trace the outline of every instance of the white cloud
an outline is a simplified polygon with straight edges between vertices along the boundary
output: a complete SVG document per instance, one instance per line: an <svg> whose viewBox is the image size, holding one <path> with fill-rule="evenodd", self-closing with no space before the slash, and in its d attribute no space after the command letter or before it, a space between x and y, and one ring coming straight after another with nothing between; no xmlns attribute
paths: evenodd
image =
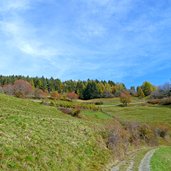
<svg viewBox="0 0 171 171"><path fill-rule="evenodd" d="M33 1L29 0L4 0L0 2L1 7L2 6L1 10L3 13L3 18L0 22L0 30L6 37L7 35L6 44L7 44L17 49L21 52L25 54L30 55L34 57L39 57L50 58L54 56L56 56L60 54L60 52L54 48L50 47L48 47L44 41L38 38L37 37L36 33L37 34L38 30L37 30L31 25L25 21L24 17L23 17L17 13L21 10L27 10L30 6L31 1L33 4ZM36 0L39 1L41 0Z"/></svg>
<svg viewBox="0 0 171 171"><path fill-rule="evenodd" d="M37 57L46 57L48 58L57 55L59 55L59 53L56 49L48 47L42 42L36 38L37 37L33 35L35 34L34 31L36 30L33 30L23 23L18 20L14 20L12 21L5 21L0 23L1 29L6 35L8 38L7 43L21 51L23 53Z"/></svg>

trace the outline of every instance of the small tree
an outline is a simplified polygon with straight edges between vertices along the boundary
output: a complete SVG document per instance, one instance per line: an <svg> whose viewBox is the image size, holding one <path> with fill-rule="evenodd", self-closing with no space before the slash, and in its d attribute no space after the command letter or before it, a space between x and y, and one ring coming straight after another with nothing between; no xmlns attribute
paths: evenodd
<svg viewBox="0 0 171 171"><path fill-rule="evenodd" d="M77 99L78 99L78 95L74 92L70 92L68 93L67 94L67 98L72 99L70 100Z"/></svg>
<svg viewBox="0 0 171 171"><path fill-rule="evenodd" d="M149 96L152 92L156 90L156 87L154 86L149 82L145 81L141 87L145 96Z"/></svg>
<svg viewBox="0 0 171 171"><path fill-rule="evenodd" d="M20 97L25 97L31 95L32 95L33 92L32 85L28 82L24 80L16 80L14 83L14 92L15 96Z"/></svg>
<svg viewBox="0 0 171 171"><path fill-rule="evenodd" d="M46 98L48 95L48 93L43 91L44 90L39 89L35 89L34 94L35 98L41 99L42 98Z"/></svg>
<svg viewBox="0 0 171 171"><path fill-rule="evenodd" d="M120 100L122 104L123 102L123 106L127 106L129 102L130 104L131 101L131 94L130 96L129 92L125 91L123 91L120 96Z"/></svg>
<svg viewBox="0 0 171 171"><path fill-rule="evenodd" d="M9 84L5 85L4 84L3 89L4 93L8 95L13 95L14 93L14 89L13 85Z"/></svg>
<svg viewBox="0 0 171 171"><path fill-rule="evenodd" d="M139 98L144 98L145 96L141 87L138 87L137 90L137 94Z"/></svg>
<svg viewBox="0 0 171 171"><path fill-rule="evenodd" d="M60 95L57 91L53 91L51 94L51 98L55 100L59 100L60 99Z"/></svg>

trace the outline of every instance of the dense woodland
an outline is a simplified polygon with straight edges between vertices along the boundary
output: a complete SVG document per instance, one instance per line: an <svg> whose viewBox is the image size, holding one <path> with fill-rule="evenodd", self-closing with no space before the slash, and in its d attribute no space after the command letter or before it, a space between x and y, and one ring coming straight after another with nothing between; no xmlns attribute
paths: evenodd
<svg viewBox="0 0 171 171"><path fill-rule="evenodd" d="M153 98L160 96L170 96L170 87L171 87L169 83L164 85L159 88L156 87L149 82L144 82L141 86L135 87L133 86L129 89L127 89L125 85L122 83L116 83L110 80L108 81L91 80L81 81L82 80L74 81L75 80L62 81L59 79L41 77L42 78L38 77L13 76L15 75L9 76L2 76L1 74L0 79L0 92L3 92L9 95L14 95L20 97L28 97L26 96L39 98L51 95L51 96L55 98L59 98L60 95L66 95L69 99L76 98L84 99L86 100L96 98L100 98L119 97L122 93L123 92L127 92L128 95L128 93L132 96L137 96L141 98L142 98L146 96L152 95L155 97Z"/></svg>

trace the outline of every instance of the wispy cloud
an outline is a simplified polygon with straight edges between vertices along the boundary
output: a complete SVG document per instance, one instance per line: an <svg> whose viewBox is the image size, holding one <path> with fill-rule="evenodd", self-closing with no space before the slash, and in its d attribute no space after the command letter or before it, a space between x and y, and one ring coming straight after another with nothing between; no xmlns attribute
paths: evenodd
<svg viewBox="0 0 171 171"><path fill-rule="evenodd" d="M7 2L3 1L1 2L2 4L2 8L1 8L3 11L5 16L3 20L1 21L0 22L0 29L7 37L6 42L7 40L7 43L21 51L22 53L36 57L48 58L59 55L60 53L59 51L51 47L48 47L45 42L38 38L36 34L37 34L38 30L30 25L22 16L17 13L21 10L26 10L30 7L31 3L31 0L22 0L24 1L19 0L15 0L15 2L8 0ZM15 12L15 13L12 12L16 11ZM5 13L8 12L8 14Z"/></svg>

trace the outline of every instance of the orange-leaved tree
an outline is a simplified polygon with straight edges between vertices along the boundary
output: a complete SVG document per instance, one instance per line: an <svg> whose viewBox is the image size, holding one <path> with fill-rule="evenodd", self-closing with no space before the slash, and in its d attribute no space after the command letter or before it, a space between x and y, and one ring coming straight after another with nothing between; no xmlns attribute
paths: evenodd
<svg viewBox="0 0 171 171"><path fill-rule="evenodd" d="M123 103L123 106L127 106L129 102L130 104L131 100L131 96L129 92L127 91L123 91L122 93L121 91L120 98L121 103Z"/></svg>
<svg viewBox="0 0 171 171"><path fill-rule="evenodd" d="M19 97L23 97L30 96L33 94L33 90L32 85L28 82L24 80L17 80L15 81L13 87L14 85L14 92L15 96Z"/></svg>

